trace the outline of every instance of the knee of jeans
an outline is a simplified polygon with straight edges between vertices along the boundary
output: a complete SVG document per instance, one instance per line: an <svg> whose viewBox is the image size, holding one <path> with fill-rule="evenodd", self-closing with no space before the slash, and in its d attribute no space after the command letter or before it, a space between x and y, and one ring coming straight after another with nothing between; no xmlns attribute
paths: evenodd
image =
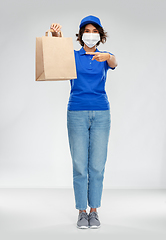
<svg viewBox="0 0 166 240"><path fill-rule="evenodd" d="M73 176L75 177L79 177L86 178L87 176L87 168L82 167L78 166L73 166Z"/></svg>
<svg viewBox="0 0 166 240"><path fill-rule="evenodd" d="M105 167L106 166L99 166L95 165L97 166L92 166L89 168L89 172L90 174L94 173L95 175L99 177L102 176L103 176L104 171Z"/></svg>

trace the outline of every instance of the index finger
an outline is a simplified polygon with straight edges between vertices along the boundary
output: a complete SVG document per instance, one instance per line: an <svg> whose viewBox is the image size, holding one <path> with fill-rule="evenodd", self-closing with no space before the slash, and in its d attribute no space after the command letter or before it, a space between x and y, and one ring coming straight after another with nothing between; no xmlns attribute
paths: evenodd
<svg viewBox="0 0 166 240"><path fill-rule="evenodd" d="M98 52L86 52L86 54L93 55L98 55L100 53Z"/></svg>

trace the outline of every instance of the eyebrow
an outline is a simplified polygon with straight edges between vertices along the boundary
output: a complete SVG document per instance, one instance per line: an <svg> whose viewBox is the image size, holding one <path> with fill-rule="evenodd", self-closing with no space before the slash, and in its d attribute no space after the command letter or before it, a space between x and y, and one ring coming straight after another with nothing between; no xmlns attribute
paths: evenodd
<svg viewBox="0 0 166 240"><path fill-rule="evenodd" d="M89 28L85 28L85 30L91 30ZM97 30L98 31L96 28L91 29L93 30Z"/></svg>

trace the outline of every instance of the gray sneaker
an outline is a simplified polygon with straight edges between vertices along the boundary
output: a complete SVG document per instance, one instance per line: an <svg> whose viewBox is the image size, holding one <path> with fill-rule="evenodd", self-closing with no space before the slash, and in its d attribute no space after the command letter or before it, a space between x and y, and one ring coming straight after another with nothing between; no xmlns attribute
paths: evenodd
<svg viewBox="0 0 166 240"><path fill-rule="evenodd" d="M89 213L89 227L92 228L99 228L101 226L98 216L97 212L93 212Z"/></svg>
<svg viewBox="0 0 166 240"><path fill-rule="evenodd" d="M80 212L82 213L79 213L77 224L77 227L83 229L87 229L89 227L88 222L88 214L84 212Z"/></svg>

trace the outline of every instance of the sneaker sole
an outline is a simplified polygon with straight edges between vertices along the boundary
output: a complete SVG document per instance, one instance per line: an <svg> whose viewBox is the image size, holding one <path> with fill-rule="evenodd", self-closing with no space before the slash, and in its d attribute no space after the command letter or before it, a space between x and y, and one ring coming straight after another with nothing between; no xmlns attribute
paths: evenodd
<svg viewBox="0 0 166 240"><path fill-rule="evenodd" d="M78 226L77 224L77 228L82 229L88 229L90 227L86 226Z"/></svg>
<svg viewBox="0 0 166 240"><path fill-rule="evenodd" d="M97 229L101 227L99 226L89 226L89 228L93 229Z"/></svg>

